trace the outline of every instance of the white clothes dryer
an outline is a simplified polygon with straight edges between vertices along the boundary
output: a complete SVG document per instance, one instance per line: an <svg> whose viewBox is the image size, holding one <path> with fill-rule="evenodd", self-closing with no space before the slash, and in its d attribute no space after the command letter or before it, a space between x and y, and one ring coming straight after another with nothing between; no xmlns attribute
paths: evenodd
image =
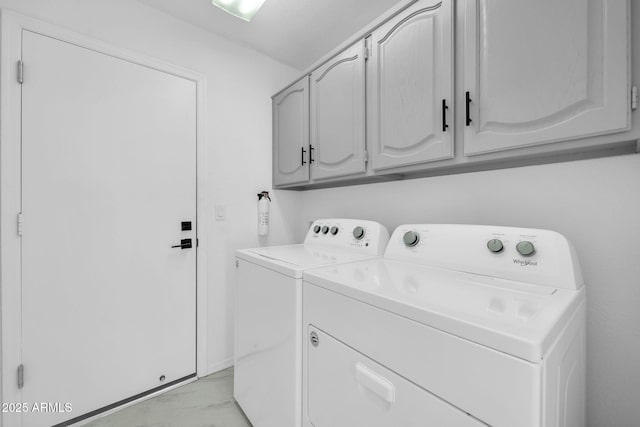
<svg viewBox="0 0 640 427"><path fill-rule="evenodd" d="M309 229L303 244L239 250L235 252L237 272L235 318L235 357L234 396L254 427L300 427L302 420L301 412L302 334L302 274L308 268L352 262L382 256L389 238L388 230L380 224L372 221L345 219L327 219L315 221Z"/></svg>
<svg viewBox="0 0 640 427"><path fill-rule="evenodd" d="M303 427L370 427L413 426L472 427L583 427L585 422L585 292L576 253L566 239L558 233L544 230L487 226L414 224L399 226L392 235L383 258L320 268L305 271L303 289L303 326L306 337L303 349Z"/></svg>

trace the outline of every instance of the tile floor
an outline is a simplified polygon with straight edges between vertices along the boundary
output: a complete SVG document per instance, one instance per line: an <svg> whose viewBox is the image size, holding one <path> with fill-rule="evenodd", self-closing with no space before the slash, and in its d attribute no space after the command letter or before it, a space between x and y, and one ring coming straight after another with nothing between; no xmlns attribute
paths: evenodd
<svg viewBox="0 0 640 427"><path fill-rule="evenodd" d="M229 368L163 394L89 423L84 427L251 427L251 423L247 419L233 398L233 368Z"/></svg>

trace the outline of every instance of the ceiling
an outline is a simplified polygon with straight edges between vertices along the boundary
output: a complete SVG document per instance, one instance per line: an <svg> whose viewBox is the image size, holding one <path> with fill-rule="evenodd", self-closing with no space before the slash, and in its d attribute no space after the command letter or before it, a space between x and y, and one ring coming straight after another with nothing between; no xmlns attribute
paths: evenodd
<svg viewBox="0 0 640 427"><path fill-rule="evenodd" d="M400 0L267 0L251 22L245 22L228 14L211 4L210 0L138 0L141 2L178 18L236 42L246 45L279 61L301 70L306 68L337 46L384 12L396 4Z"/></svg>

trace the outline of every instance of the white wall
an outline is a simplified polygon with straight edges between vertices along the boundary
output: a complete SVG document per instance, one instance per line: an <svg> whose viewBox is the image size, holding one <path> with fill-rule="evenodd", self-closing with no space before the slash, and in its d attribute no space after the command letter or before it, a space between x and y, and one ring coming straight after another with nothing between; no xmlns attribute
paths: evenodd
<svg viewBox="0 0 640 427"><path fill-rule="evenodd" d="M256 192L271 189L271 109L270 96L297 76L296 71L258 53L225 40L132 0L0 0L0 7L10 9L103 41L115 46L137 52L196 71L204 75L207 81L205 121L206 157L209 170L206 182L206 218L200 218L201 248L208 252L208 368L216 371L233 357L232 317L234 268L233 253L234 248L270 244L289 243L293 237L289 224L295 194L283 194L272 201L273 219L270 238L258 242L256 228ZM225 203L227 208L227 221L214 222L213 207L215 203Z"/></svg>

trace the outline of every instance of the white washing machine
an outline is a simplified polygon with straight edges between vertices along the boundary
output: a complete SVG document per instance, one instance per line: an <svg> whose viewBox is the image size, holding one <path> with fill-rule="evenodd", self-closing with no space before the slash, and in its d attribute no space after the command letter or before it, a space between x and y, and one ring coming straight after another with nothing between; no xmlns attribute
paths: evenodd
<svg viewBox="0 0 640 427"><path fill-rule="evenodd" d="M306 337L303 349L303 426L308 427L411 427L415 426L460 427L482 426L507 427L585 427L585 292L576 254L566 239L558 233L542 230L485 226L446 225L405 225L395 229L383 258L305 271L303 288L303 325Z"/></svg>
<svg viewBox="0 0 640 427"><path fill-rule="evenodd" d="M389 239L388 231L383 225L372 221L345 219L327 219L315 221L310 228L303 244L240 250L236 251L237 276L235 322L235 357L234 396L251 422L256 427L299 427L302 421L301 410L302 336L302 281L303 271L308 268L351 262L381 256Z"/></svg>

